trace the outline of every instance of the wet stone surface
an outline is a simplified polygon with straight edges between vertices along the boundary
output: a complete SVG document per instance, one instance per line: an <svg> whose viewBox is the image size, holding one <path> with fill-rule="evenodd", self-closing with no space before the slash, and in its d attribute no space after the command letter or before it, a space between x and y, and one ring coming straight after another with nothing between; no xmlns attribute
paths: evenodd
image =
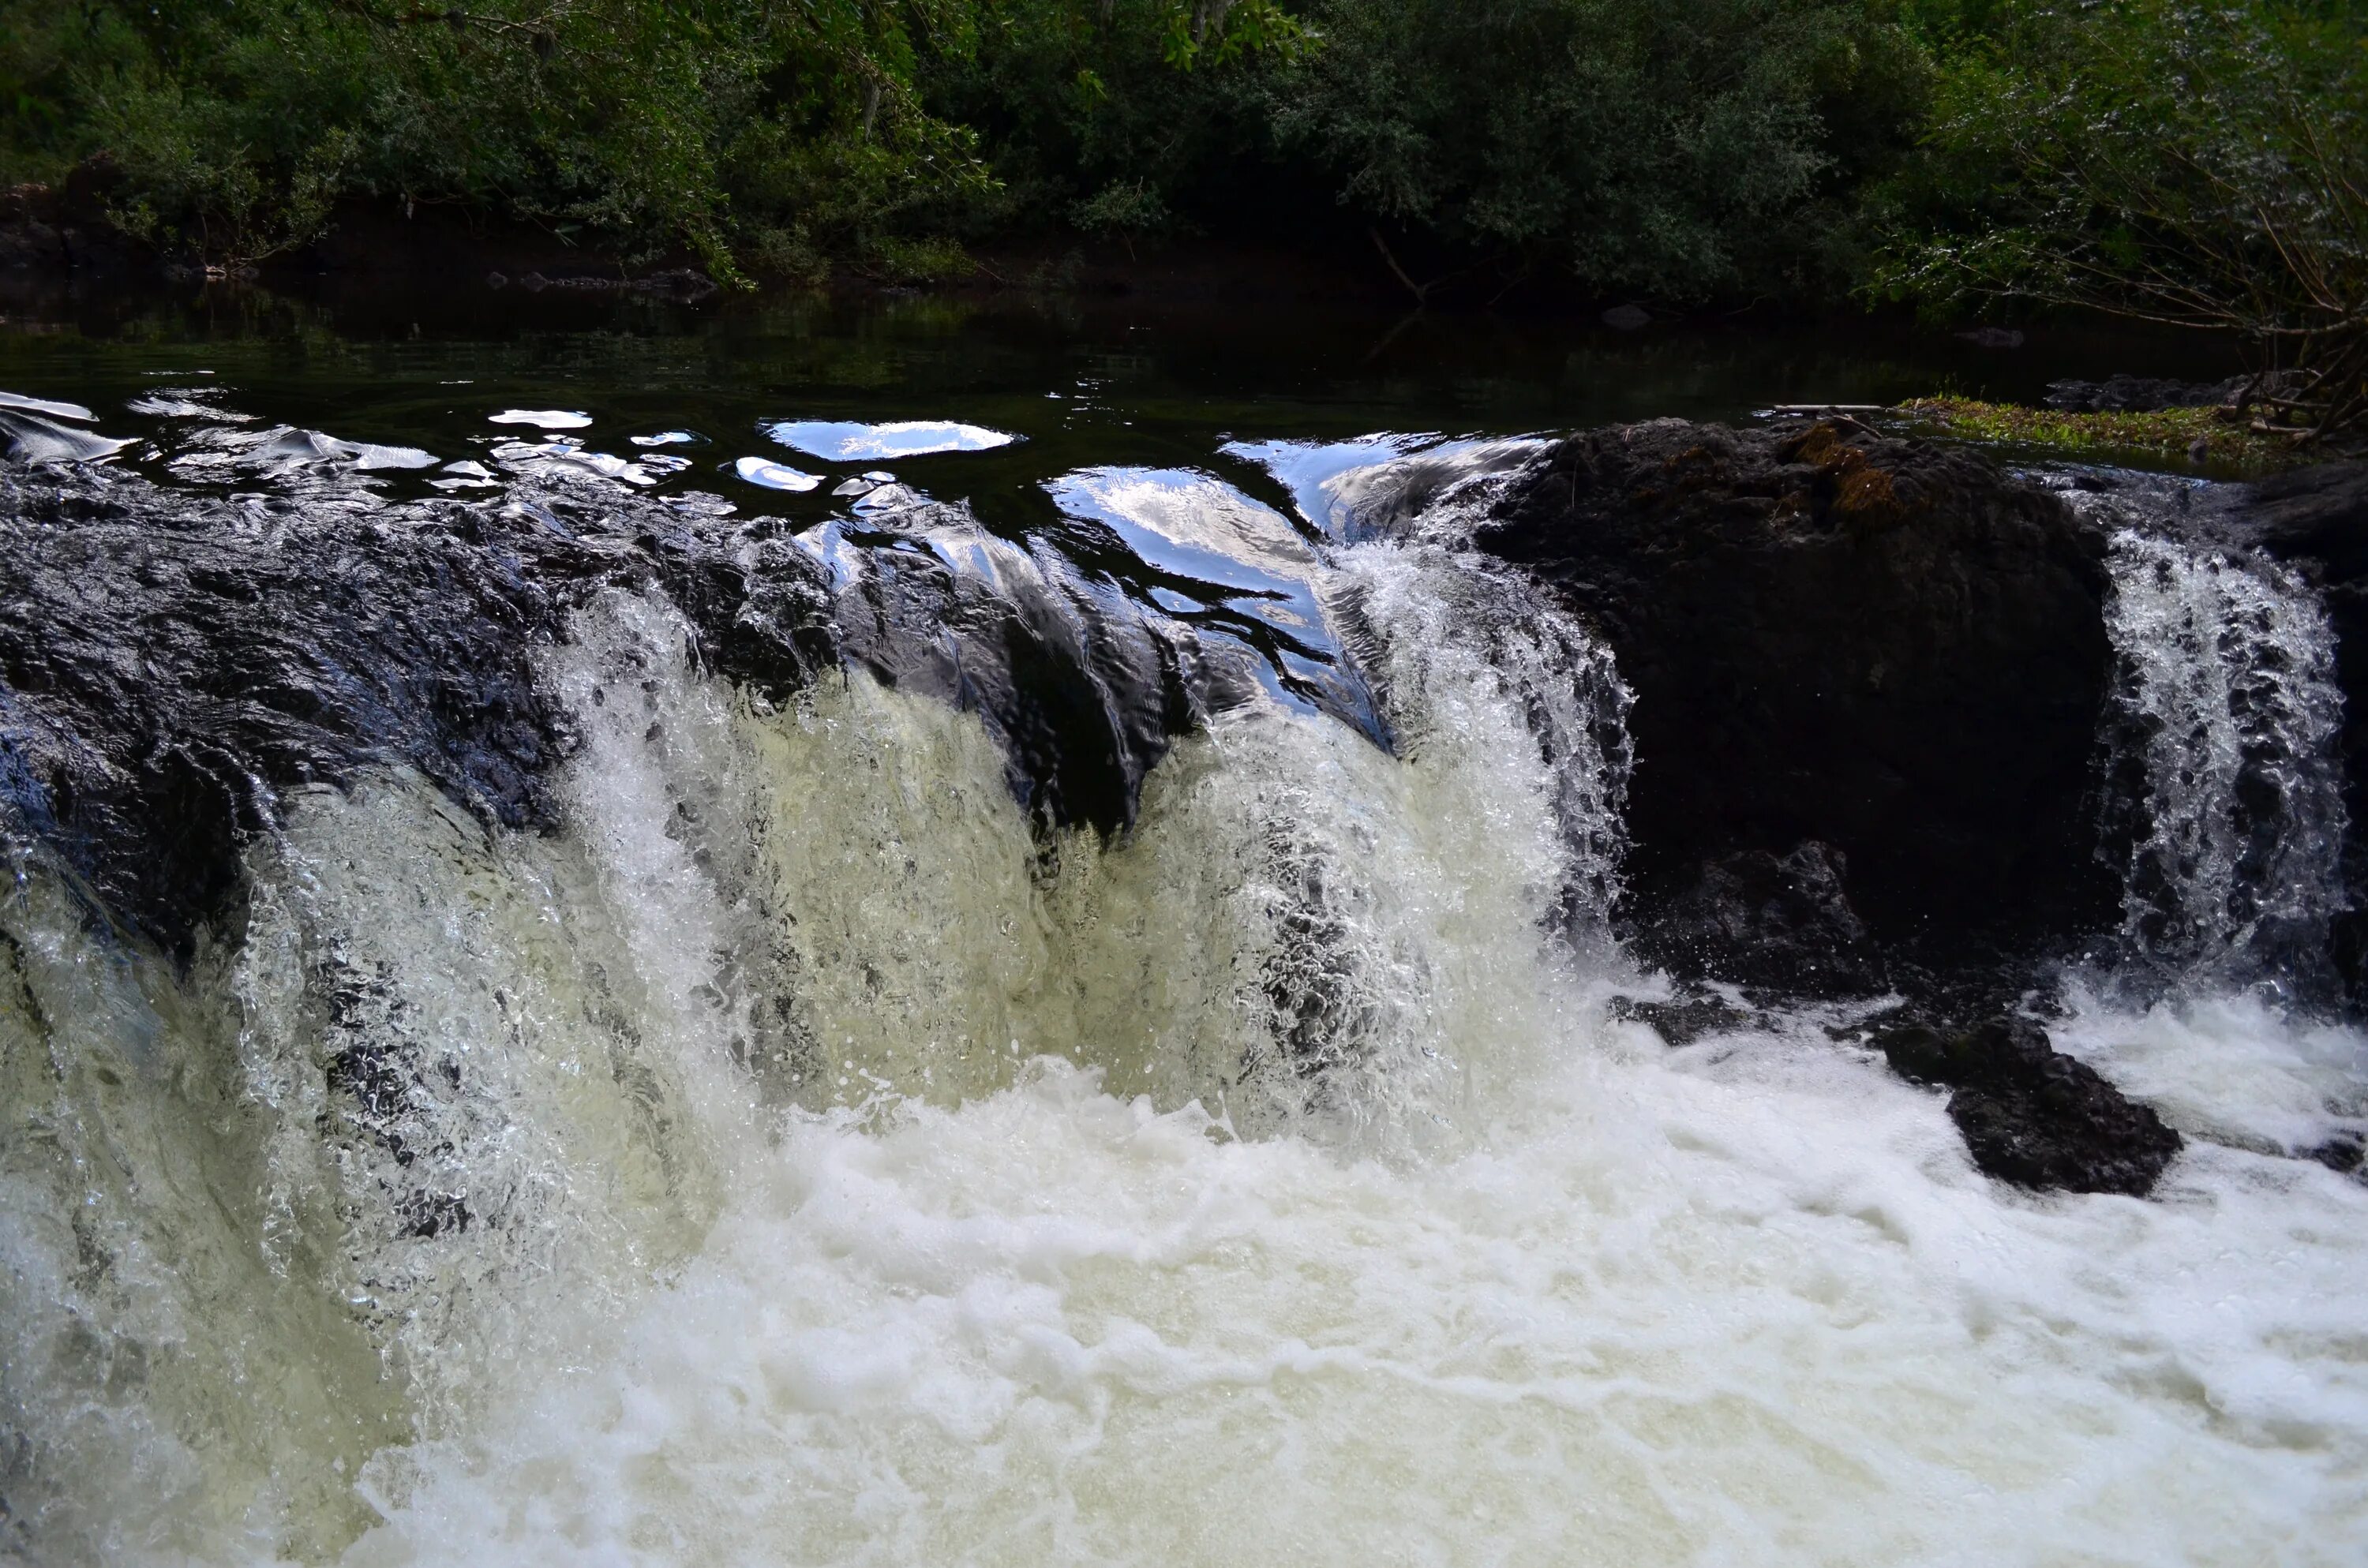
<svg viewBox="0 0 2368 1568"><path fill-rule="evenodd" d="M484 819L516 828L551 825L547 774L573 745L564 713L536 684L535 650L565 640L570 611L602 588L664 591L696 628L704 664L771 701L785 700L825 672L849 666L978 712L1007 756L1012 793L1040 823L1114 830L1131 822L1143 779L1177 733L1271 687L1374 733L1362 687L1316 628L1261 639L1223 616L1236 589L1146 567L1105 533L1085 549L990 534L964 510L910 494L804 532L694 493L646 498L593 474L541 473L489 498L390 501L356 483L316 483L291 494L211 494L88 465L18 467L0 473L0 517L11 538L0 559L0 783L15 822L87 881L98 903L168 947L185 951L196 927L235 893L241 842L274 819L280 790L347 781L364 763L407 763ZM1093 558L1093 549L1195 594L1172 613Z"/></svg>
<svg viewBox="0 0 2368 1568"><path fill-rule="evenodd" d="M1959 449L1884 436L1851 422L1793 420L1742 429L1665 419L1574 435L1513 475L1477 543L1533 571L1603 631L1637 696L1630 818L1639 921L1699 925L1705 881L1738 852L1791 857L1804 841L1830 846L1849 876L1824 902L1837 933L1859 922L1883 942L2002 937L2035 942L2103 923L2118 889L2093 858L2092 760L2110 675L2103 532L2051 494ZM1836 963L1820 978L1800 971L1801 990L1848 991L1864 986L1863 963Z"/></svg>
<svg viewBox="0 0 2368 1568"><path fill-rule="evenodd" d="M1912 1080L1952 1088L1948 1109L1977 1166L1993 1176L2031 1187L2145 1196L2184 1142L2151 1108L2129 1100L2089 1066L2053 1049L2043 1028L2026 1017L1995 1017L1965 1031L1912 1024L1879 1031L1872 1041L1896 1070Z"/></svg>

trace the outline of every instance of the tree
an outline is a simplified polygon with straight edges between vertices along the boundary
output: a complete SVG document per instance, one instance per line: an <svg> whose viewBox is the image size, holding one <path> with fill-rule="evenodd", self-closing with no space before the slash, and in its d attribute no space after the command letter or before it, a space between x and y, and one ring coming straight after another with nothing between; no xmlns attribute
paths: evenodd
<svg viewBox="0 0 2368 1568"><path fill-rule="evenodd" d="M1345 201L1510 267L1554 266L1593 287L1689 299L1811 283L1846 225L1837 197L1907 146L1924 88L1923 58L1899 27L1857 0L1321 0L1313 12L1322 45L1278 108L1287 139L1340 173Z"/></svg>
<svg viewBox="0 0 2368 1568"><path fill-rule="evenodd" d="M2368 424L2368 32L2359 6L2275 0L2128 0L2104 6L2024 0L2006 6L1950 61L1923 161L1898 189L1880 289L1943 304L1975 296L2096 310L2137 320L2242 334L2264 374L2255 382L2269 426L2310 441Z"/></svg>

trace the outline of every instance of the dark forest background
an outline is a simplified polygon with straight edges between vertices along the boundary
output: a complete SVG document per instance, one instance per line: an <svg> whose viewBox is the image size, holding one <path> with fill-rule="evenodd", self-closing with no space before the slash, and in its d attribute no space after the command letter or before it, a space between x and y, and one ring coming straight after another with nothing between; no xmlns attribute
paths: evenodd
<svg viewBox="0 0 2368 1568"><path fill-rule="evenodd" d="M2271 358L2359 381L2368 373L2368 0L8 0L0 33L0 185L81 187L117 227L169 258L233 267L302 249L354 211L445 208L528 225L630 266L689 256L723 283L958 280L988 257L1247 243L1384 267L1417 298L1486 302L1510 291L1672 305L1912 301L1938 312L2074 307L2241 331Z"/></svg>

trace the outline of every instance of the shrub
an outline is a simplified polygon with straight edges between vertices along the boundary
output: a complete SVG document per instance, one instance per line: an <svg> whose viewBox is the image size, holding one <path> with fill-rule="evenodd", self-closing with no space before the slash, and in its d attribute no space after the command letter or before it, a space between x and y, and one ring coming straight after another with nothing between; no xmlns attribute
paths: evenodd
<svg viewBox="0 0 2368 1568"><path fill-rule="evenodd" d="M247 260L313 236L338 199L360 196L463 204L542 222L564 234L585 228L641 252L686 244L728 273L734 238L802 230L823 239L880 224L932 198L989 184L965 133L923 112L913 77L922 49L957 53L966 46L973 12L963 0L471 0L466 7L392 0L159 0L154 6L85 0L57 8L13 6L0 28L0 85L14 85L0 145L11 178L48 178L74 159L104 152L121 169L125 222L166 246L216 260Z"/></svg>
<svg viewBox="0 0 2368 1568"><path fill-rule="evenodd" d="M1001 201L978 203L962 217L983 233L1038 233L1060 223L1131 239L1168 228L1179 218L1222 231L1257 222L1241 200L1243 180L1270 160L1269 103L1258 87L1302 59L1308 40L1299 22L1271 0L989 0L980 7L976 49L937 61L925 74L927 100L934 113L976 129L1005 190Z"/></svg>
<svg viewBox="0 0 2368 1568"><path fill-rule="evenodd" d="M1924 158L1892 191L1891 237L1878 288L1946 308L1970 298L2017 300L2245 335L2265 371L2290 369L2271 406L2280 426L2310 437L2368 422L2368 15L2340 0L2131 0L2100 7L2010 0L1952 51Z"/></svg>
<svg viewBox="0 0 2368 1568"><path fill-rule="evenodd" d="M1588 286L1682 298L1812 284L1829 273L1848 225L1840 197L1906 148L1926 87L1923 54L1896 22L1851 0L1512 0L1477 7L1454 0L1319 0L1314 14L1322 46L1278 108L1289 142L1344 176L1343 200L1473 254L1562 267Z"/></svg>

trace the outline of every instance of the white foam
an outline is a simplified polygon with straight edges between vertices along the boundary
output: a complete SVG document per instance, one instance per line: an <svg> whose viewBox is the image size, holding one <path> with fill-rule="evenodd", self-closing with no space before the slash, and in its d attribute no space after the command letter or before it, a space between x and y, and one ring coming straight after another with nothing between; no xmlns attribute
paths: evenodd
<svg viewBox="0 0 2368 1568"><path fill-rule="evenodd" d="M620 1318L587 1314L562 1336L581 1347L524 1402L376 1461L364 1483L387 1522L354 1545L351 1562L2349 1562L2368 1542L2368 1190L2311 1165L2198 1144L2153 1200L2028 1198L1974 1172L1941 1099L1838 1049L1807 1024L1668 1053L1532 939L1571 850L1520 692L1454 631L1477 623L1448 600L1434 618L1439 552L1372 548L1363 590L1395 720L1416 743L1402 764L1350 741L1338 726L1246 710L1155 773L1135 837L1099 858L1075 842L1041 901L966 721L856 684L784 729L772 767L804 811L756 835L777 854L804 922L841 935L802 940L810 984L834 970L860 988L811 1017L828 1035L897 997L896 1023L767 1146L748 1142L718 1175L728 1196L698 1256ZM1196 1080L1155 1067L1194 1058L1209 1072L1301 999L1345 1007L1333 1096L1310 1098L1284 1059ZM896 1059L926 1034L1005 1028L1054 1052L879 1099ZM801 828L800 849L776 837L818 806L825 778L878 778L876 804ZM937 942L900 957L892 933L943 910ZM1304 949L1329 958L1301 979L1273 959ZM896 854L941 862L905 883ZM829 872L831 842L852 841L845 872Z"/></svg>
<svg viewBox="0 0 2368 1568"><path fill-rule="evenodd" d="M1045 1062L1011 1090L952 1111L910 1107L884 1132L805 1119L762 1168L734 1173L734 1199L699 1260L566 1375L481 1432L409 1458L410 1487L350 1561L1215 1562L1277 1556L1305 1562L2347 1562L2362 1545L2368 1362L2356 1304L2368 1261L2361 1191L2321 1171L2216 1154L2184 1172L2166 1202L2012 1200L1967 1170L1936 1101L1875 1074L1699 1075L1585 1052L1531 1082L1474 1153L1410 1171L1298 1141L1230 1142L1202 1117L1108 1097L1078 1069Z"/></svg>
<svg viewBox="0 0 2368 1568"><path fill-rule="evenodd" d="M2258 994L2207 994L2162 1001L2137 1012L2111 1006L2083 985L2071 988L2072 1016L2051 1031L2057 1046L2095 1064L2124 1090L2144 1099L2189 1134L2264 1150L2305 1153L2342 1135L2368 1132L2368 1036L2354 1027L2288 1017Z"/></svg>

